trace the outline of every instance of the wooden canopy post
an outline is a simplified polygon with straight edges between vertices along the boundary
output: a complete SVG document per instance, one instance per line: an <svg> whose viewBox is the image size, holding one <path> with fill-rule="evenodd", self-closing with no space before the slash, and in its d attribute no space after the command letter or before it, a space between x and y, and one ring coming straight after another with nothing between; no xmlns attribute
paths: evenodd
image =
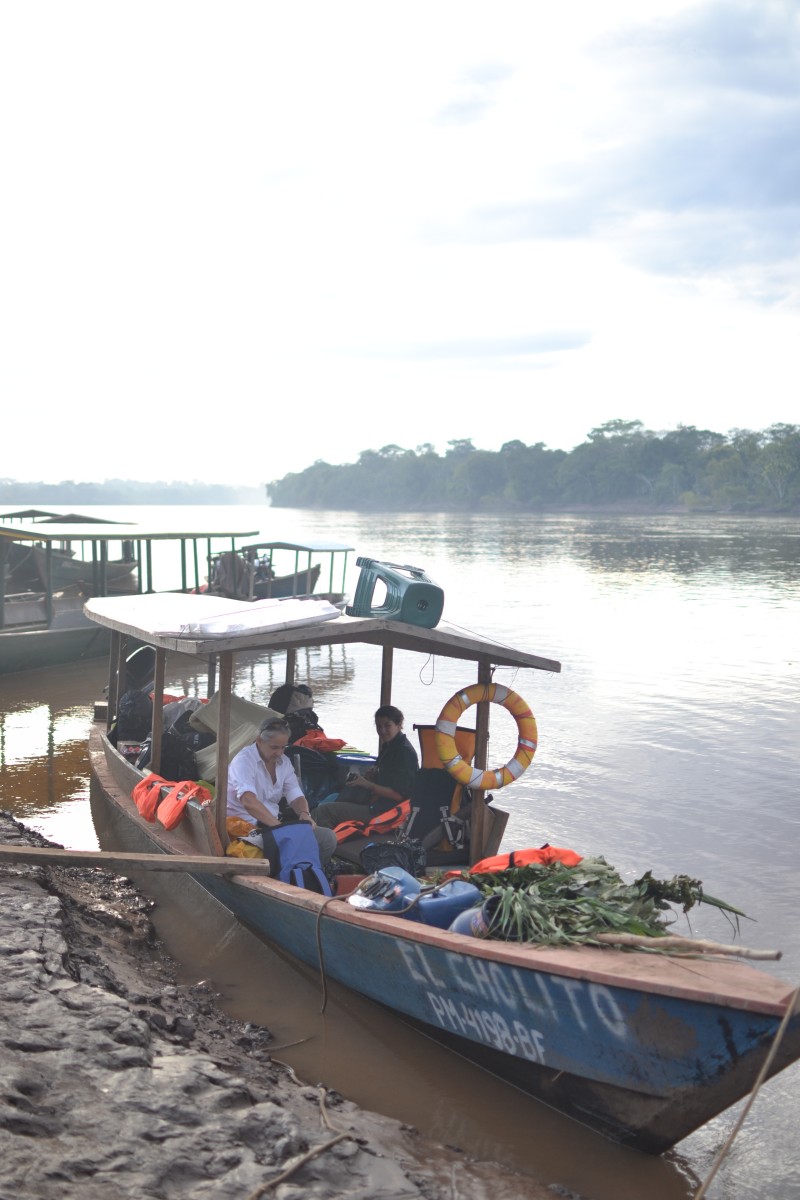
<svg viewBox="0 0 800 1200"><path fill-rule="evenodd" d="M108 595L108 541L104 539L100 543L100 559L99 564L100 584L100 595L104 596Z"/></svg>
<svg viewBox="0 0 800 1200"><path fill-rule="evenodd" d="M471 816L470 857L471 864L479 861L484 855L484 848L486 837L487 817L484 791L473 790L473 795ZM476 736L474 762L475 767L484 772L487 768L490 701L482 701L477 704L476 719ZM491 683L491 663L487 658L480 658L478 665L478 683L485 685Z"/></svg>
<svg viewBox="0 0 800 1200"><path fill-rule="evenodd" d="M207 697L210 701L216 690L217 655L211 653L208 657L207 686Z"/></svg>
<svg viewBox="0 0 800 1200"><path fill-rule="evenodd" d="M294 683L296 671L296 655L297 653L295 648L288 648L285 667L285 683L289 684Z"/></svg>
<svg viewBox="0 0 800 1200"><path fill-rule="evenodd" d="M4 607L6 588L6 567L8 555L8 540L4 537L0 537L0 630L4 627L5 622L4 615Z"/></svg>
<svg viewBox="0 0 800 1200"><path fill-rule="evenodd" d="M106 733L110 730L116 718L116 711L119 707L120 695L120 652L121 644L125 639L118 630L112 629L112 644L108 658L108 683L106 709ZM99 719L102 712L102 706L95 705L95 720Z"/></svg>
<svg viewBox="0 0 800 1200"><path fill-rule="evenodd" d="M231 697L233 673L233 651L222 651L219 655L219 705L217 735L217 765L215 810L217 831L223 848L228 846L227 825L227 795L230 740Z"/></svg>
<svg viewBox="0 0 800 1200"><path fill-rule="evenodd" d="M45 600L46 610L46 621L48 626L52 623L53 617L53 562L52 543L49 539L46 544L45 558L46 566L45 578L46 594Z"/></svg>
<svg viewBox="0 0 800 1200"><path fill-rule="evenodd" d="M153 690L153 705L151 755L150 770L156 774L160 774L161 768L161 755L163 724L163 701L166 655L166 650L162 648L156 648Z"/></svg>
<svg viewBox="0 0 800 1200"><path fill-rule="evenodd" d="M109 663L109 675L107 713L107 730L110 728L117 715L120 696L123 690L122 672L124 668L124 648L127 641L118 630L112 630Z"/></svg>
<svg viewBox="0 0 800 1200"><path fill-rule="evenodd" d="M380 701L380 705L390 704L392 695L393 659L393 647L387 645L383 647L381 672Z"/></svg>

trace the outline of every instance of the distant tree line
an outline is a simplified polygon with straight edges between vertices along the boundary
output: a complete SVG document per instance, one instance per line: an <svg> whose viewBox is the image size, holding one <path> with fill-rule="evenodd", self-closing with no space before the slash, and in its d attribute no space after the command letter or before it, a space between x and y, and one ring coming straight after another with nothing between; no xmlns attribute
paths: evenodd
<svg viewBox="0 0 800 1200"><path fill-rule="evenodd" d="M33 505L44 506L48 503L79 506L108 504L121 505L175 504L216 505L247 503L262 503L264 499L263 489L254 487L245 488L197 482L161 482L151 483L112 479L102 483L65 481L54 484L33 481L26 482L0 478L0 504L5 508L12 505Z"/></svg>
<svg viewBox="0 0 800 1200"><path fill-rule="evenodd" d="M302 471L268 484L267 493L274 506L363 510L560 511L574 508L788 513L800 511L800 425L776 424L761 432L735 429L725 435L685 425L664 433L646 430L641 422L616 419L592 429L585 441L570 451L548 449L542 441L530 446L519 440L508 441L497 451L478 450L469 438L452 440L442 455L429 442L407 450L395 444L361 452L354 464L332 465L320 460Z"/></svg>

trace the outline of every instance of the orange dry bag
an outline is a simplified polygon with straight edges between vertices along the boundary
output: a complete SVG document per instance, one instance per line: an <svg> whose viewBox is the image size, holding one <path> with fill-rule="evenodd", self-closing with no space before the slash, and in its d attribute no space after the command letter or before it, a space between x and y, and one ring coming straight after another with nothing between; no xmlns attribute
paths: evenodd
<svg viewBox="0 0 800 1200"><path fill-rule="evenodd" d="M149 822L153 823L156 818L156 812L161 799L161 790L162 786L173 787L173 783L154 773L149 773L134 786L131 795L141 816Z"/></svg>
<svg viewBox="0 0 800 1200"><path fill-rule="evenodd" d="M182 818L185 807L189 800L195 799L200 803L209 802L211 798L210 792L199 783L189 780L173 784L170 791L158 807L156 817L166 830L171 830L179 823Z"/></svg>

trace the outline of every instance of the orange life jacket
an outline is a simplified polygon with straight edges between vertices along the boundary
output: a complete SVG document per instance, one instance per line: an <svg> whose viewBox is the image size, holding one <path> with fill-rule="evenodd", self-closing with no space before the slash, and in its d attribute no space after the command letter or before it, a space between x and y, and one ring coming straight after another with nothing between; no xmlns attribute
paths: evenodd
<svg viewBox="0 0 800 1200"><path fill-rule="evenodd" d="M374 816L366 822L354 820L345 821L336 826L334 830L338 843L343 842L354 836L372 836L389 832L402 826L409 818L411 811L411 802L407 798L391 808Z"/></svg>
<svg viewBox="0 0 800 1200"><path fill-rule="evenodd" d="M291 744L312 749L321 753L342 750L347 744L344 740L329 737L320 729L312 729Z"/></svg>
<svg viewBox="0 0 800 1200"><path fill-rule="evenodd" d="M560 862L567 866L577 866L582 860L582 856L570 849L546 845L537 849L524 849L485 858L470 867L469 874L492 874L513 868L534 864L549 865Z"/></svg>

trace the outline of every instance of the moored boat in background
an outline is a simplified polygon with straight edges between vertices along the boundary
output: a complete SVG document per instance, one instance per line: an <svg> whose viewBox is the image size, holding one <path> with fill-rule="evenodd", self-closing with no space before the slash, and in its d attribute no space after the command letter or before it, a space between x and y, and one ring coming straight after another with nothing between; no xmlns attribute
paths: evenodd
<svg viewBox="0 0 800 1200"><path fill-rule="evenodd" d="M255 600L313 594L338 606L344 603L347 556L354 548L343 543L318 540L310 542L271 540L243 545L238 551L226 551L214 558L207 591L239 600ZM328 590L314 593L320 578ZM340 581L340 589L335 589L335 581ZM283 573L277 573L283 563Z"/></svg>
<svg viewBox="0 0 800 1200"><path fill-rule="evenodd" d="M108 634L84 615L83 604L88 597L149 592L174 586L173 573L184 592L197 585L222 540L231 548L256 530L157 529L130 523L122 524L72 513L63 518L43 510L26 510L4 515L0 522L0 674L19 671L106 654L109 642ZM154 545L167 542L175 555L168 580L160 581L164 573L154 563Z"/></svg>

